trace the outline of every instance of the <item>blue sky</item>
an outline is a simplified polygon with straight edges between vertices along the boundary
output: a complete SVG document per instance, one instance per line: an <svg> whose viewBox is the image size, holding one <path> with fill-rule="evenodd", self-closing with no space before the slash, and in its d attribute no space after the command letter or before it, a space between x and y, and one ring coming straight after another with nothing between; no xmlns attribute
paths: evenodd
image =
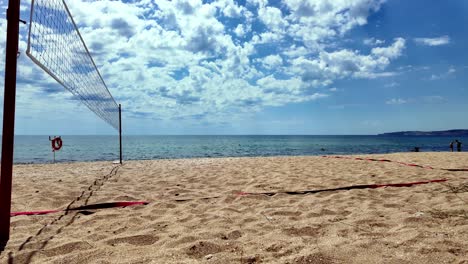
<svg viewBox="0 0 468 264"><path fill-rule="evenodd" d="M466 33L468 2L461 0L446 1L426 0L284 0L276 1L256 0L236 1L232 0L212 1L183 0L171 1L89 1L76 0L67 2L82 35L112 95L123 107L124 134L369 134L405 130L441 130L468 127L467 112L468 84L468 37ZM113 128L96 116L26 57L27 26L21 26L18 77L16 134L116 134ZM1 12L0 56L4 58L6 24L5 17L6 0L0 0ZM22 18L29 20L29 1L22 1ZM0 69L3 74L4 63L2 59Z"/></svg>

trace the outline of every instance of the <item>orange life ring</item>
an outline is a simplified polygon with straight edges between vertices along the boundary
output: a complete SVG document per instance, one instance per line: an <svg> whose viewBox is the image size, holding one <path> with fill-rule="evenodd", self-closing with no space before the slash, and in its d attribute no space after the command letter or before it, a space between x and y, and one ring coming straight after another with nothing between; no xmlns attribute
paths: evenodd
<svg viewBox="0 0 468 264"><path fill-rule="evenodd" d="M53 151L57 151L61 149L63 143L60 137L59 137L52 139L52 143L51 141Z"/></svg>

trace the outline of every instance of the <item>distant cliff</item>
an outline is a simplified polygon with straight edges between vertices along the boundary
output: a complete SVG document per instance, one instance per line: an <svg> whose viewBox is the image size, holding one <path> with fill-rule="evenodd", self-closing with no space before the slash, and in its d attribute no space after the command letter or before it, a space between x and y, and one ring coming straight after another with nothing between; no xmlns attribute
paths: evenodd
<svg viewBox="0 0 468 264"><path fill-rule="evenodd" d="M388 133L378 134L378 136L454 136L452 137L459 136L468 136L468 129L453 129L455 130L437 131L412 131L392 132Z"/></svg>

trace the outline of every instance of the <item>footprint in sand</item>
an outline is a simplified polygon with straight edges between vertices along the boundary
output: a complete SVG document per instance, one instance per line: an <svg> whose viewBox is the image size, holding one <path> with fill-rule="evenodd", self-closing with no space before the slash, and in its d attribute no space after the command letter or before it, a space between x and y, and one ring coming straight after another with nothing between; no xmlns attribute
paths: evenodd
<svg viewBox="0 0 468 264"><path fill-rule="evenodd" d="M221 235L221 239L226 240L234 240L239 238L243 235L242 234L239 230L235 230L227 234L223 234Z"/></svg>
<svg viewBox="0 0 468 264"><path fill-rule="evenodd" d="M318 236L320 233L320 229L319 227L315 227L305 226L307 227L297 228L293 227L291 228L283 229L283 233L284 232L289 235L296 236Z"/></svg>
<svg viewBox="0 0 468 264"><path fill-rule="evenodd" d="M74 242L68 243L52 248L43 250L42 253L49 257L60 255L69 254L70 252L77 251L82 251L87 250L93 248L89 243L79 241L81 242Z"/></svg>
<svg viewBox="0 0 468 264"><path fill-rule="evenodd" d="M302 212L294 211L276 211L278 212L273 212L272 215L275 216L299 216L303 213Z"/></svg>
<svg viewBox="0 0 468 264"><path fill-rule="evenodd" d="M278 243L280 244L276 243L271 245L265 249L267 252L271 252L274 257L277 258L288 256L294 254L294 252L298 252L303 249L303 246L300 246L292 247L289 245Z"/></svg>
<svg viewBox="0 0 468 264"><path fill-rule="evenodd" d="M329 256L326 255L321 253L317 253L306 256L303 256L295 258L293 263L303 264L308 263L315 263L326 264L339 263Z"/></svg>
<svg viewBox="0 0 468 264"><path fill-rule="evenodd" d="M118 244L128 243L129 244L137 246L145 246L154 244L155 242L159 240L159 237L150 235L137 235L133 236L123 237L111 239L106 241L107 244L114 246Z"/></svg>
<svg viewBox="0 0 468 264"><path fill-rule="evenodd" d="M200 258L209 254L214 254L225 250L226 249L222 246L210 242L204 241L199 241L199 242L191 246L186 250L186 254L192 257L199 258Z"/></svg>

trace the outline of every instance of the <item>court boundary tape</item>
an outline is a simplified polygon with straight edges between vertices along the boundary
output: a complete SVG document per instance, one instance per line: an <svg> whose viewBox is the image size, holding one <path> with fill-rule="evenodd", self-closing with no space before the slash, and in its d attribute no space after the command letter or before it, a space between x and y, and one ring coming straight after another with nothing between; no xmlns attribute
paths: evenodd
<svg viewBox="0 0 468 264"><path fill-rule="evenodd" d="M362 189L372 189L388 187L410 187L414 185L418 185L443 182L447 181L447 179L434 179L436 180L420 181L416 182L400 183L376 184L372 184L354 185L343 187L323 189L314 190L296 191L287 191L265 192L257 192L259 193L251 192L239 192L238 194L239 196L256 195L261 195L272 196L278 194L298 195L313 194L323 192L328 192L345 190Z"/></svg>
<svg viewBox="0 0 468 264"><path fill-rule="evenodd" d="M146 201L134 201L132 202L116 202L102 203L86 205L77 207L59 210L50 210L34 211L12 212L10 213L10 217L18 216L23 215L42 215L56 213L61 212L78 211L93 210L98 209L115 208L132 206L139 205L146 205L150 203Z"/></svg>
<svg viewBox="0 0 468 264"><path fill-rule="evenodd" d="M443 182L447 181L447 179L435 179L437 180L421 181L417 182L401 183L375 184L354 185L343 187L323 189L314 190L294 191L261 192L238 192L236 196L261 195L272 196L278 194L301 195L344 190L363 189L372 189L386 187L410 187L414 185ZM136 201L132 202L114 202L86 205L77 207L58 210L27 211L19 212L11 212L10 217L25 215L43 215L61 212L76 211L81 211L99 209L123 207L139 205L146 205L151 202L146 201ZM429 166L425 166L413 163L409 163L397 161L394 161L387 159L363 158L359 157L335 156L321 156L325 158L330 158L354 160L381 162L389 162L396 163L407 166L416 167L433 170L434 169L449 171L468 171L468 169L452 169L436 168ZM219 198L222 196L215 196L211 197L192 198L182 199L175 199L174 202L181 202L195 200L203 200Z"/></svg>
<svg viewBox="0 0 468 264"><path fill-rule="evenodd" d="M433 183L445 182L448 179L434 179L436 180L420 181L416 182L400 183L374 184L353 185L349 186L334 188L312 190L296 191L287 191L265 192L237 192L236 195L238 196L261 195L272 196L277 194L300 195L313 194L323 192L327 192L358 189L372 189L388 187L410 187L415 185L419 185ZM94 210L98 209L115 208L149 204L151 202L145 201L134 201L132 202L114 202L93 204L60 210L27 211L19 212L11 212L10 217L25 215L29 216L32 215L43 215L61 212ZM178 202L182 202L194 200L203 200L219 198L222 196L214 196L212 197L191 198L183 199L177 199L172 201Z"/></svg>
<svg viewBox="0 0 468 264"><path fill-rule="evenodd" d="M468 168L464 168L458 169L459 168L453 169L440 168L436 168L429 166L425 166L413 163L409 163L397 161L395 161L387 159L365 158L358 157L338 156L322 156L320 157L329 158L343 159L354 160L365 161L384 162L397 163L403 165L413 167L417 167L426 169L450 171L468 171Z"/></svg>

